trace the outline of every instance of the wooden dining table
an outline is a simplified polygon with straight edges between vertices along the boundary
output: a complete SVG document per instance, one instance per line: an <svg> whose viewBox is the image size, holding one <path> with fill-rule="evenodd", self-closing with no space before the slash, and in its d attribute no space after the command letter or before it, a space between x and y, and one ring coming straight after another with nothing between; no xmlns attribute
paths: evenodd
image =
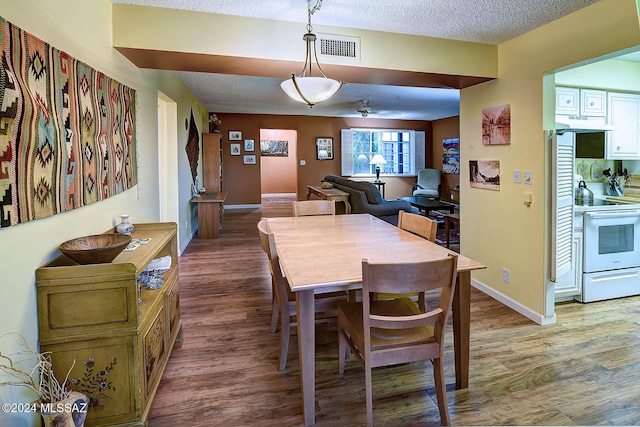
<svg viewBox="0 0 640 427"><path fill-rule="evenodd" d="M361 289L362 277L362 258L371 261L395 263L424 261L442 258L453 252L443 247L410 233L368 214L267 218L268 227L274 234L280 262L291 289L296 295L298 339L304 422L307 426L315 424L315 321L314 294L345 290ZM472 270L487 268L482 264L459 254L458 263L458 278L452 306L456 385L457 389L468 387L470 322L470 275Z"/></svg>

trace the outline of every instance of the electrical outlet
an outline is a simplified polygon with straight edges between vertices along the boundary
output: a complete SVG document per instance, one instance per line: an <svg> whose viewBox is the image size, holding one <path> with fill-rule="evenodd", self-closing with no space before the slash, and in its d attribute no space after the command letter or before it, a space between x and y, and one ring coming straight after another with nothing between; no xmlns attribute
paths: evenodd
<svg viewBox="0 0 640 427"><path fill-rule="evenodd" d="M451 201L452 200L454 200L454 196L452 193L450 196Z"/></svg>
<svg viewBox="0 0 640 427"><path fill-rule="evenodd" d="M511 283L510 280L510 270L503 268L503 281L508 282L506 283Z"/></svg>

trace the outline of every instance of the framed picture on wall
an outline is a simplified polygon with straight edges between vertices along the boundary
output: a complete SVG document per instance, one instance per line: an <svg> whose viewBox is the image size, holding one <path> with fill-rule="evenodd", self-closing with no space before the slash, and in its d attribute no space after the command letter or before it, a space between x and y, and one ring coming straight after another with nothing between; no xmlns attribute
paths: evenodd
<svg viewBox="0 0 640 427"><path fill-rule="evenodd" d="M234 143L230 144L230 154L233 156L239 156L241 153L241 145L238 143Z"/></svg>
<svg viewBox="0 0 640 427"><path fill-rule="evenodd" d="M244 142L244 150L247 151L254 151L255 143L253 139L245 139Z"/></svg>
<svg viewBox="0 0 640 427"><path fill-rule="evenodd" d="M479 188L500 191L500 160L469 160L470 186L474 188Z"/></svg>
<svg viewBox="0 0 640 427"><path fill-rule="evenodd" d="M316 156L318 160L334 160L333 147L333 137L317 137L316 140Z"/></svg>
<svg viewBox="0 0 640 427"><path fill-rule="evenodd" d="M228 139L231 141L241 141L242 139L242 131L229 131L228 135Z"/></svg>
<svg viewBox="0 0 640 427"><path fill-rule="evenodd" d="M256 163L256 155L244 155L243 162L244 164L255 165Z"/></svg>

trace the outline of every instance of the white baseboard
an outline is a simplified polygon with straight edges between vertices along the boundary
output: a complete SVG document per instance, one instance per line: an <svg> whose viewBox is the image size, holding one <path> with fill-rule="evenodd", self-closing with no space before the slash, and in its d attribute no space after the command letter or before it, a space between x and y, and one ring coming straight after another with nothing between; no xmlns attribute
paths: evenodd
<svg viewBox="0 0 640 427"><path fill-rule="evenodd" d="M554 324L558 321L555 314L550 317L536 312L505 295L499 292L480 281L472 279L471 283L473 287L481 291L526 317L540 325L547 325Z"/></svg>

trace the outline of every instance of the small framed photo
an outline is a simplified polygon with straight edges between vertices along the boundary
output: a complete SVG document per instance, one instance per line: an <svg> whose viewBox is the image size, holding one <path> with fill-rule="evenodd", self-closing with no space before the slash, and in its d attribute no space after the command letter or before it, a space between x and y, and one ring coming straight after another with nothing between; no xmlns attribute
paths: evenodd
<svg viewBox="0 0 640 427"><path fill-rule="evenodd" d="M242 131L229 131L228 134L228 139L231 141L241 141L242 139Z"/></svg>
<svg viewBox="0 0 640 427"><path fill-rule="evenodd" d="M230 144L230 154L233 156L239 156L241 153L241 145L238 143L234 143Z"/></svg>
<svg viewBox="0 0 640 427"><path fill-rule="evenodd" d="M252 139L245 139L244 142L244 150L247 151L254 151L255 147L255 141Z"/></svg>
<svg viewBox="0 0 640 427"><path fill-rule="evenodd" d="M256 164L256 155L244 155L243 162L245 164L253 165Z"/></svg>
<svg viewBox="0 0 640 427"><path fill-rule="evenodd" d="M318 160L334 160L333 145L333 137L317 137L316 140L316 156Z"/></svg>

